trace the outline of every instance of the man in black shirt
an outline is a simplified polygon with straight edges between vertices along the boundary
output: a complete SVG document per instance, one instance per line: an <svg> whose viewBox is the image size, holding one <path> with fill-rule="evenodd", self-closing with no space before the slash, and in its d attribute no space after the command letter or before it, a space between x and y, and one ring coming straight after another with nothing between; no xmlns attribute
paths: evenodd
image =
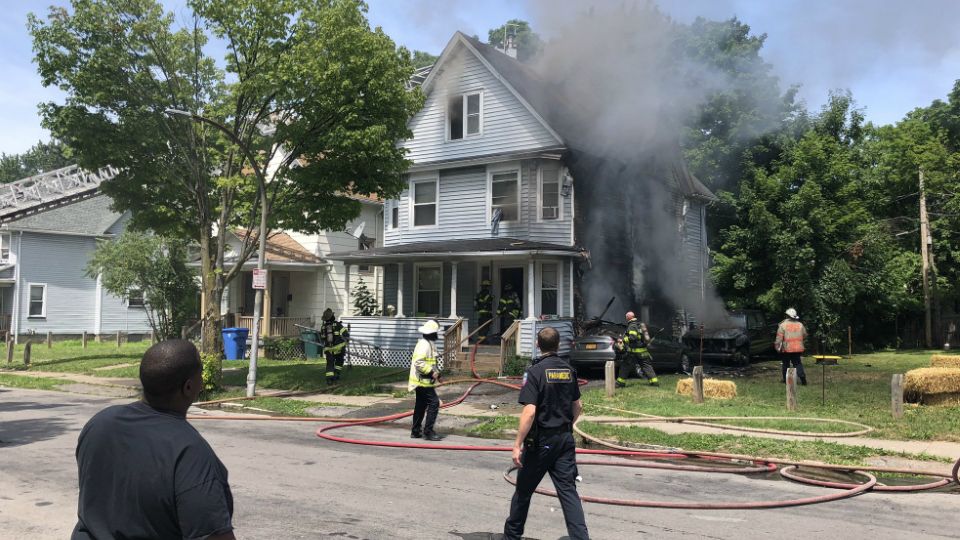
<svg viewBox="0 0 960 540"><path fill-rule="evenodd" d="M79 473L79 489L78 522L72 534L74 540L101 539L137 539L160 538L234 540L232 522L233 502L225 468L206 441L185 419L186 412L202 390L201 362L198 351L189 341L169 340L152 346L144 355L139 368L145 401L109 407L96 415L85 425L80 435L76 451Z"/></svg>
<svg viewBox="0 0 960 540"><path fill-rule="evenodd" d="M522 537L531 497L545 474L549 473L556 489L563 512L569 537L573 540L589 540L581 502L577 493L575 481L577 474L575 444L572 432L572 425L582 411L576 372L565 359L558 356L559 334L555 329L547 327L538 333L538 345L544 356L526 371L518 402L524 405L513 451L513 462L519 468L515 493L512 499L510 513L504 527L504 540L518 540Z"/></svg>

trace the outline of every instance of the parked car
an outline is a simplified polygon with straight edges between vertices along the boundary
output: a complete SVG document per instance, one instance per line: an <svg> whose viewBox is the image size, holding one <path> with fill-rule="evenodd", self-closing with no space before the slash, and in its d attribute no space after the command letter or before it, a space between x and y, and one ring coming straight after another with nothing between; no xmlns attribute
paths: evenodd
<svg viewBox="0 0 960 540"><path fill-rule="evenodd" d="M760 310L737 310L729 312L727 323L719 327L704 329L702 341L703 360L728 361L741 366L749 365L753 358L775 354L774 345L777 325ZM701 347L701 337L699 328L693 328L684 335L682 340L689 349L693 357L699 359Z"/></svg>
<svg viewBox="0 0 960 540"><path fill-rule="evenodd" d="M589 323L582 334L574 339L570 353L571 364L578 369L592 369L603 368L606 362L612 360L616 361L619 353L614 345L616 341L625 331L626 325L600 320ZM691 369L691 358L688 348L662 329L650 329L652 341L648 348L652 358L653 367L657 372L670 371L689 373ZM638 363L635 376L642 377L641 369Z"/></svg>

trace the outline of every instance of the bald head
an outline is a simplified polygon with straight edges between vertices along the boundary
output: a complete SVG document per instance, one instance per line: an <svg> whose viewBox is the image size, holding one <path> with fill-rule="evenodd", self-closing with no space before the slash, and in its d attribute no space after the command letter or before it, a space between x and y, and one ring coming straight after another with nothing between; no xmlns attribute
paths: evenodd
<svg viewBox="0 0 960 540"><path fill-rule="evenodd" d="M175 339L158 343L149 348L144 355L140 367L140 378L144 394L149 402L169 400L177 396L186 382L196 376L202 369L199 353L195 346L190 342L185 340Z"/></svg>
<svg viewBox="0 0 960 540"><path fill-rule="evenodd" d="M540 351L544 353L550 353L557 352L559 347L559 332L555 329L551 327L546 327L539 331L537 335L537 341Z"/></svg>

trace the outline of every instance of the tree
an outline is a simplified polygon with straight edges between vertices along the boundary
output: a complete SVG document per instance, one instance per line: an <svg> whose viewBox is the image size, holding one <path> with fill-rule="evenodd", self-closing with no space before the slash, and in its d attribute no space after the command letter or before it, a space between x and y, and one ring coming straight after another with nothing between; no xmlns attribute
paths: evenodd
<svg viewBox="0 0 960 540"><path fill-rule="evenodd" d="M60 142L54 140L47 143L40 141L22 154L0 154L0 183L8 183L45 172L65 167L73 163L68 149Z"/></svg>
<svg viewBox="0 0 960 540"><path fill-rule="evenodd" d="M358 316L379 316L381 312L380 308L375 296L369 289L361 276L352 293L354 307Z"/></svg>
<svg viewBox="0 0 960 540"><path fill-rule="evenodd" d="M33 15L28 19L42 83L57 86L67 94L64 103L48 102L41 106L44 125L73 149L80 165L91 170L109 164L122 172L101 187L119 209L132 211L134 228L196 242L200 249L205 351L218 350L221 294L257 249L260 217L268 215L270 227L311 233L329 229L340 230L360 212L360 204L349 196L356 193L395 197L402 188L407 162L396 142L410 136L406 122L422 103L420 91L406 92L405 84L413 70L409 52L396 46L379 28L371 29L365 16L366 6L358 0L311 1L307 0L191 0L187 23L180 27L158 0L72 0L72 10L52 7L45 21ZM227 48L222 70L206 52L211 35ZM241 229L239 252L225 258L230 233ZM209 121L166 115L168 108L201 115Z"/></svg>
<svg viewBox="0 0 960 540"><path fill-rule="evenodd" d="M412 54L412 61L413 67L418 69L435 64L439 57L427 52L418 50L414 50Z"/></svg>
<svg viewBox="0 0 960 540"><path fill-rule="evenodd" d="M199 292L193 273L186 265L187 246L184 241L126 230L117 240L101 240L86 269L86 274L90 277L100 276L104 288L114 296L125 298L137 297L142 298L149 322L156 338L162 340L179 337L181 327L196 314L196 300Z"/></svg>
<svg viewBox="0 0 960 540"><path fill-rule="evenodd" d="M505 36L514 36L514 44L517 49L517 60L524 62L528 61L537 55L543 47L543 41L539 35L534 32L527 21L516 19L511 19L502 26L488 30L488 43L492 46L503 50Z"/></svg>

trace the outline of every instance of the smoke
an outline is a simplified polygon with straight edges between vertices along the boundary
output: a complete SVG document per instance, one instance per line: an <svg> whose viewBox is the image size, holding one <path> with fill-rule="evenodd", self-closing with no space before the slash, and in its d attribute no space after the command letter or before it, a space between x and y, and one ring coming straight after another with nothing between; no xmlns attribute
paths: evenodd
<svg viewBox="0 0 960 540"><path fill-rule="evenodd" d="M618 296L621 308L639 310L640 305L654 305L653 322L666 325L680 308L688 310L700 322L718 322L726 317L723 305L709 287L702 288L697 268L706 261L693 260L683 246L686 226L684 212L698 212L691 222L699 223L699 210L687 207L675 188L675 179L685 177L679 145L682 122L711 94L726 87L726 75L708 66L695 64L679 53L676 44L680 27L651 4L613 7L607 4L564 9L557 3L545 1L538 5L536 27L551 38L533 67L556 93L550 101L563 107L563 113L551 114L573 151L571 168L577 181L578 242L591 250L591 268L583 274L583 301L587 316L598 315L611 296Z"/></svg>

